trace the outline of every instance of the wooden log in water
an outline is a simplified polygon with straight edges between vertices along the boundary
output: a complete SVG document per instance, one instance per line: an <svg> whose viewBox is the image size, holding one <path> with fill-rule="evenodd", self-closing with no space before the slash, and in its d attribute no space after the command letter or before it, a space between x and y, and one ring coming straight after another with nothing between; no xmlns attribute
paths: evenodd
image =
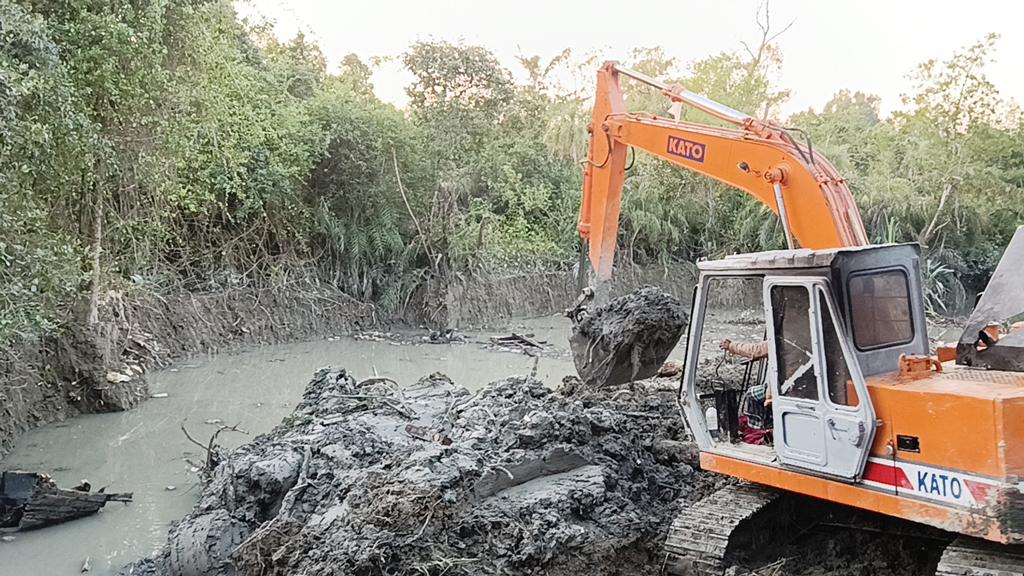
<svg viewBox="0 0 1024 576"><path fill-rule="evenodd" d="M0 474L0 528L11 530L30 530L61 523L96 513L109 501L129 502L132 500L132 493L110 493L60 489L49 476L39 473L13 471Z"/></svg>

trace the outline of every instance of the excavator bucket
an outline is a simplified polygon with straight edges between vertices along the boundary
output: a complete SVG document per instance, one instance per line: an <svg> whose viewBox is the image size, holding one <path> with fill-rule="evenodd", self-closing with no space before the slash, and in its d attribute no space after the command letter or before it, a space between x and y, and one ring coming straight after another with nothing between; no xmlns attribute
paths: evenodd
<svg viewBox="0 0 1024 576"><path fill-rule="evenodd" d="M625 383L654 376L676 345L688 322L688 314L678 299L654 287L645 287L615 299L602 306L595 306L592 301L593 291L589 288L568 313L573 325L570 346L578 373L585 384L592 387L601 387Z"/></svg>
<svg viewBox="0 0 1024 576"><path fill-rule="evenodd" d="M957 345L957 364L1004 371L1024 372L1024 227L1019 227L1009 244L987 287L978 302Z"/></svg>

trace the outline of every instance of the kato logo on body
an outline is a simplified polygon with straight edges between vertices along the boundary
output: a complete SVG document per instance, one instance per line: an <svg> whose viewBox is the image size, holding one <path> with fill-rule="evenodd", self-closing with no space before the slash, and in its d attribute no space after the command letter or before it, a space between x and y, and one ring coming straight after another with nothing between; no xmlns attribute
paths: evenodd
<svg viewBox="0 0 1024 576"><path fill-rule="evenodd" d="M702 143L696 142L673 136L668 136L667 147L667 153L688 159L696 162L703 163L706 155L706 145Z"/></svg>

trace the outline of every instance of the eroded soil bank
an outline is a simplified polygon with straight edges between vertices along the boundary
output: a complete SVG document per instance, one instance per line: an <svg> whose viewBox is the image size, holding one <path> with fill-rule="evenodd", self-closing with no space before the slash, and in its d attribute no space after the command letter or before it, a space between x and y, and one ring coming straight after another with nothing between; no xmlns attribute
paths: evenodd
<svg viewBox="0 0 1024 576"><path fill-rule="evenodd" d="M146 371L188 352L214 352L241 346L298 340L326 333L347 333L351 328L378 322L375 309L326 286L304 285L261 290L236 289L207 294L183 292L162 295L146 292L129 294L109 293L101 300L100 322L87 328L73 323L46 337L29 339L0 350L0 456L10 450L17 435L31 428L79 414L125 410L135 406L148 396Z"/></svg>
<svg viewBox="0 0 1024 576"><path fill-rule="evenodd" d="M71 321L55 333L39 338L34 337L0 348L0 456L8 452L19 433L50 422L61 421L78 414L126 410L148 397L146 371L187 353L212 353L256 345L302 341L321 336L345 334L355 329L385 328L394 325L464 328L501 326L513 317L540 316L562 311L574 300L577 288L571 269L463 275L444 285L415 293L399 318L388 317L372 305L358 301L328 285L305 280L261 289L234 287L203 293L193 291L108 293L101 299L98 325L84 328ZM646 269L631 267L618 271L613 291L621 294L645 283L657 284L678 295L688 294L693 278L684 268Z"/></svg>

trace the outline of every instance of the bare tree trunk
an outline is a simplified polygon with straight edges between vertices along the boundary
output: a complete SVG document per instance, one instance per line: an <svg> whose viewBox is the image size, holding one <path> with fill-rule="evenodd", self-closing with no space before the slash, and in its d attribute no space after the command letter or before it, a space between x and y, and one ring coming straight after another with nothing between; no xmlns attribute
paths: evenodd
<svg viewBox="0 0 1024 576"><path fill-rule="evenodd" d="M94 187L91 228L92 236L90 250L92 258L92 267L90 281L90 294L88 307L86 315L86 323L89 327L98 323L98 309L101 286L101 265L103 206L103 197L101 185L97 183Z"/></svg>
<svg viewBox="0 0 1024 576"><path fill-rule="evenodd" d="M437 267L429 241L422 228L418 219L413 211L401 181L400 173L395 150L393 147L391 151L392 155L393 163L398 188L408 212L417 230L420 240L428 258L431 262L435 272L437 272Z"/></svg>
<svg viewBox="0 0 1024 576"><path fill-rule="evenodd" d="M927 227L921 234L918 241L922 246L927 247L937 229L938 220L944 209L953 188L953 184L948 181L944 185L942 194L938 205L932 219Z"/></svg>

